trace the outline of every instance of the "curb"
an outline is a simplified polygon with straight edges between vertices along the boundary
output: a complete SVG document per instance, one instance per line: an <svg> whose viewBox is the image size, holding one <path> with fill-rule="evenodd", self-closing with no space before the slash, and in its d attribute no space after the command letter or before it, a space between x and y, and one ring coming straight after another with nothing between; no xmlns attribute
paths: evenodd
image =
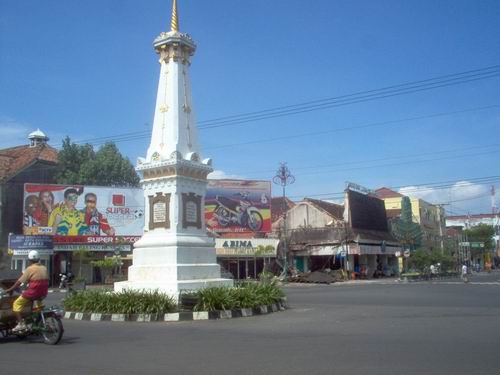
<svg viewBox="0 0 500 375"><path fill-rule="evenodd" d="M402 278L397 279L398 282L405 283L417 282L426 281L437 281L442 280L455 279L461 277L459 276L453 275L455 276L441 276L430 278L422 278L424 277L418 278L413 278L409 279L405 278L402 279Z"/></svg>
<svg viewBox="0 0 500 375"><path fill-rule="evenodd" d="M91 321L133 322L167 322L186 321L213 320L237 318L264 315L285 310L289 307L285 303L281 302L275 304L260 306L256 308L250 308L227 310L208 311L186 312L182 312L163 314L109 314L91 313L65 312L64 319L72 320Z"/></svg>

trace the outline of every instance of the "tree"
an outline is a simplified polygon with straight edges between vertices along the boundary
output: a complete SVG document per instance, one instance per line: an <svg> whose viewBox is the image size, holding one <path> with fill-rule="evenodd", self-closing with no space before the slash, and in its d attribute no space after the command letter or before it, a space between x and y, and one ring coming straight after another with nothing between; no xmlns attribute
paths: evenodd
<svg viewBox="0 0 500 375"><path fill-rule="evenodd" d="M464 232L469 242L478 242L484 244L484 248L472 248L472 252L474 256L479 256L481 253L484 258L485 263L491 263L491 251L495 248L492 240L495 233L495 229L493 226L482 223L477 225L465 230Z"/></svg>
<svg viewBox="0 0 500 375"><path fill-rule="evenodd" d="M127 186L136 187L139 183L139 179L129 159L121 155L116 145L112 142L106 142L96 153L91 144L79 145L71 142L70 138L66 137L63 141L62 149L59 152L59 156L58 169L56 175L56 182L62 184L75 184L88 185L111 186Z"/></svg>
<svg viewBox="0 0 500 375"><path fill-rule="evenodd" d="M482 223L465 230L464 232L469 242L479 242L484 244L484 249L489 250L493 249L493 245L492 240L495 233L495 229L493 226Z"/></svg>
<svg viewBox="0 0 500 375"><path fill-rule="evenodd" d="M396 219L392 222L391 227L392 233L397 240L407 249L413 250L418 247L421 241L422 235L422 231L419 225L412 220L412 212L411 203L409 197L403 196L401 204L401 213L400 218Z"/></svg>

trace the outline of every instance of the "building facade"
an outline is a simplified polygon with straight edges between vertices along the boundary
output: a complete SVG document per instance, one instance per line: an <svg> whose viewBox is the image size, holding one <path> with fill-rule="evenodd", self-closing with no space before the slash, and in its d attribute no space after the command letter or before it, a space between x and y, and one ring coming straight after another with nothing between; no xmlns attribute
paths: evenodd
<svg viewBox="0 0 500 375"><path fill-rule="evenodd" d="M445 214L443 207L429 203L421 199L409 196L411 204L413 219L414 222L420 225L422 232L422 247L430 250L443 249L446 229ZM402 199L403 195L387 188L381 188L376 191L378 197L384 201L386 211L389 220L399 217L401 211Z"/></svg>

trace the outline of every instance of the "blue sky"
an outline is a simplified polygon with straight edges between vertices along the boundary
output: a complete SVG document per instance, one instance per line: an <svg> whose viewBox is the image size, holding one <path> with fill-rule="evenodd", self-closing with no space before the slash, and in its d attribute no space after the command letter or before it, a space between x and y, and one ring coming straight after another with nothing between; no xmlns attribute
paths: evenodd
<svg viewBox="0 0 500 375"><path fill-rule="evenodd" d="M322 99L491 66L500 64L500 1L454 1L251 0L179 0L180 28L191 35L199 45L190 70L195 110L200 121ZM500 107L481 108L500 104L500 77L323 110L199 131L204 156L212 157L219 174L248 178L271 179L280 161L287 161L297 182L288 189L294 199L319 194L336 199L348 180L373 188L382 186L405 187L443 181L470 181L448 189L431 189L427 185L410 191L436 203L453 203L447 208L455 213L490 211L488 188L500 179L479 186L472 178L500 175ZM169 29L171 0L149 0L145 2L126 0L3 0L0 4L0 148L22 144L30 131L39 128L49 135L54 146L67 134L75 141L149 130L152 123L159 67L151 42L160 32ZM145 154L149 139L139 137L116 144L133 161ZM341 131L334 129L468 110L457 114ZM285 140L276 138L297 135Z"/></svg>

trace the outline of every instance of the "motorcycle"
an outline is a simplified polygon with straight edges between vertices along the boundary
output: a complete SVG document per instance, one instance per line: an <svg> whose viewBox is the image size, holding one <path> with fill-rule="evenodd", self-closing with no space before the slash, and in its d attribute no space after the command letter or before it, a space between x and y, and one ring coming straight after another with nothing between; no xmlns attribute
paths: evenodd
<svg viewBox="0 0 500 375"><path fill-rule="evenodd" d="M59 274L60 280L59 289L65 289L70 287L73 277L74 276L70 273L61 273Z"/></svg>
<svg viewBox="0 0 500 375"><path fill-rule="evenodd" d="M259 211L256 207L252 206L252 202L248 198L248 193L239 193L240 199L236 200L224 197L225 196L216 196L216 206L214 211L214 215L218 222L222 227L226 227L232 224L236 224L243 227L247 227L254 232L257 232L261 230L263 225L263 218Z"/></svg>
<svg viewBox="0 0 500 375"><path fill-rule="evenodd" d="M22 312L23 317L26 323L26 329L22 331L12 332L13 328L17 325L17 320L12 310L13 301L19 296L6 295L3 290L0 290L0 332L3 337L16 336L19 338L26 338L32 335L42 337L45 344L51 345L55 345L59 343L63 335L64 330L62 322L62 318L63 312L56 307L46 308L40 300L34 302L30 308Z"/></svg>

